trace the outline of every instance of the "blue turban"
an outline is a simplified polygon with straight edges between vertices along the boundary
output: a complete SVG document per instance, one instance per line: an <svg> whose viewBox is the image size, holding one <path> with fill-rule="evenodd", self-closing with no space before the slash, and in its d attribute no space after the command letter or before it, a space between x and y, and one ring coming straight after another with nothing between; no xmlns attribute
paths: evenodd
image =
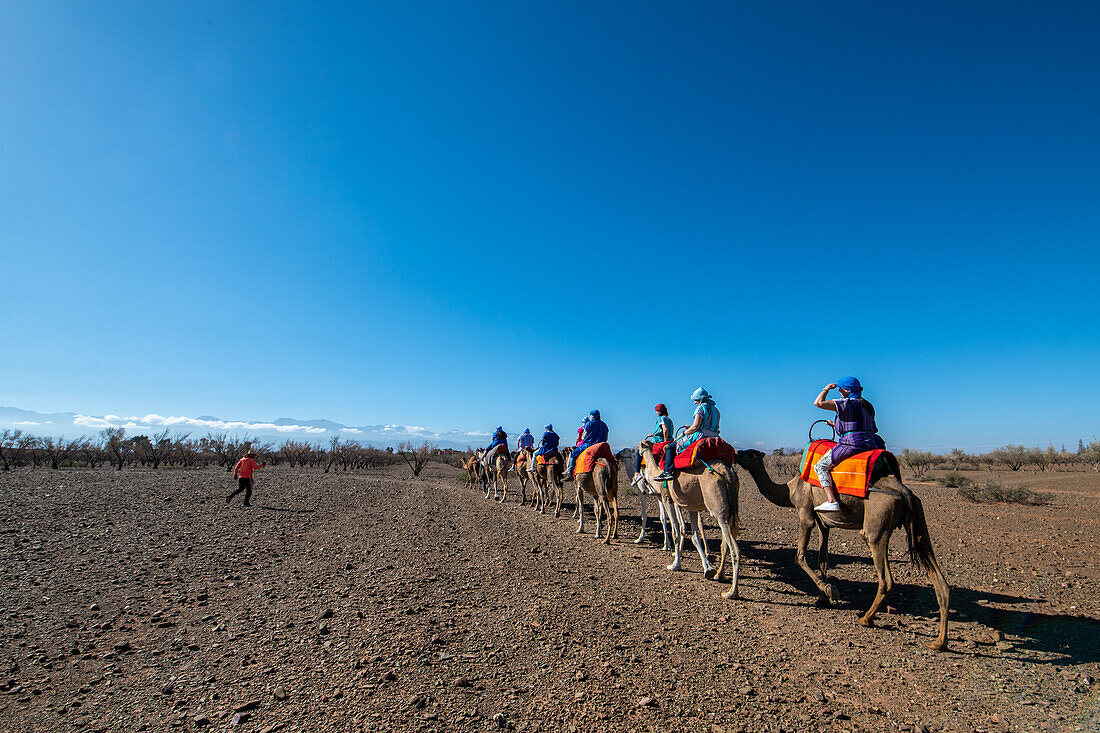
<svg viewBox="0 0 1100 733"><path fill-rule="evenodd" d="M598 409L594 409L588 414L594 419L600 420L600 413Z"/></svg>
<svg viewBox="0 0 1100 733"><path fill-rule="evenodd" d="M544 428L545 433L546 432L552 432L553 430L553 425L551 424L547 424Z"/></svg>
<svg viewBox="0 0 1100 733"><path fill-rule="evenodd" d="M700 387L692 393L691 398L694 401L713 403L713 400L705 388Z"/></svg>
<svg viewBox="0 0 1100 733"><path fill-rule="evenodd" d="M530 434L530 430L531 429L527 428L524 430L524 434Z"/></svg>
<svg viewBox="0 0 1100 733"><path fill-rule="evenodd" d="M850 392L853 396L860 397L863 390L863 388L859 380L854 377L850 376L840 379L837 383L838 387L843 388Z"/></svg>

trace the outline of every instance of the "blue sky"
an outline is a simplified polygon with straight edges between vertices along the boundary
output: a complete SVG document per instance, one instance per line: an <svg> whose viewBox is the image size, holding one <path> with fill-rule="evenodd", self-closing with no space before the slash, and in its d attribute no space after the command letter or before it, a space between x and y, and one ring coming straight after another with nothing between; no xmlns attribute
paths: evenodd
<svg viewBox="0 0 1100 733"><path fill-rule="evenodd" d="M350 425L393 423L472 431L554 424L568 432L592 406L604 411L616 443L648 432L654 402L668 402L677 425L688 420L691 390L704 384L719 400L725 433L741 444L800 445L818 411L810 405L821 385L851 373L863 379L889 444L939 448L1087 441L1100 432L1098 273L1100 269L1099 5L1081 2L892 4L874 3L348 3L57 3L7 2L0 10L0 240L5 276L0 301L3 404L35 410L108 414L215 415L229 419L326 418Z"/></svg>

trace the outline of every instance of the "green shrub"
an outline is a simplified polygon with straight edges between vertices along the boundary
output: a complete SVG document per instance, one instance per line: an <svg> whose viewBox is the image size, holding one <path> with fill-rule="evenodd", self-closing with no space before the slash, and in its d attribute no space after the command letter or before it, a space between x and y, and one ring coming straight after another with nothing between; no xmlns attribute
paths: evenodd
<svg viewBox="0 0 1100 733"><path fill-rule="evenodd" d="M961 497L969 502L990 504L997 503L1006 503L1030 505L1043 505L1048 504L1053 500L1053 495L1049 493L1032 491L1026 486L1006 487L996 481L990 480L980 486L976 485L971 482L969 486L959 487L958 492Z"/></svg>
<svg viewBox="0 0 1100 733"><path fill-rule="evenodd" d="M951 471L937 478L937 482L942 486L953 488L968 488L973 486L974 482L967 477L956 471Z"/></svg>

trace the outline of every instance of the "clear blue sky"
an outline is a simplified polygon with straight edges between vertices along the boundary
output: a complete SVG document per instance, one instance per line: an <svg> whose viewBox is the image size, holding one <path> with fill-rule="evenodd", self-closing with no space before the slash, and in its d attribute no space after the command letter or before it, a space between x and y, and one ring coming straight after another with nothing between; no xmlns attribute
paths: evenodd
<svg viewBox="0 0 1100 733"><path fill-rule="evenodd" d="M468 430L575 425L592 406L602 408L617 443L648 431L655 401L668 402L677 425L688 419L690 391L703 384L717 397L728 436L742 444L801 445L819 387L849 373L863 379L889 444L940 448L1071 442L1100 433L1100 253L1100 4L1084 2L804 3L398 3L48 2L33 0L0 6L0 356L4 375L0 405L95 414L212 414L230 419L327 418L348 424L399 423Z"/></svg>

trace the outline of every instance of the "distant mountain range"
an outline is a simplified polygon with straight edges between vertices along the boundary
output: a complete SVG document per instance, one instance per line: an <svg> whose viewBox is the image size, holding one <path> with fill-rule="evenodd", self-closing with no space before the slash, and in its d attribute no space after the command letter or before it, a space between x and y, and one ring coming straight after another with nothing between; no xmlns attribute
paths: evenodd
<svg viewBox="0 0 1100 733"><path fill-rule="evenodd" d="M409 441L417 444L428 441L440 447L460 450L488 443L489 434L454 430L439 432L426 427L394 424L348 426L328 420L303 420L291 418L281 418L269 421L253 420L228 420L208 415L195 417L155 415L131 416L106 415L96 416L70 412L58 413L42 413L10 407L0 407L0 429L19 429L34 435L61 437L94 436L107 427L124 427L128 435L159 433L167 428L173 433L189 433L194 437L223 432L280 442L286 439L327 442L335 435L367 445L386 447Z"/></svg>

